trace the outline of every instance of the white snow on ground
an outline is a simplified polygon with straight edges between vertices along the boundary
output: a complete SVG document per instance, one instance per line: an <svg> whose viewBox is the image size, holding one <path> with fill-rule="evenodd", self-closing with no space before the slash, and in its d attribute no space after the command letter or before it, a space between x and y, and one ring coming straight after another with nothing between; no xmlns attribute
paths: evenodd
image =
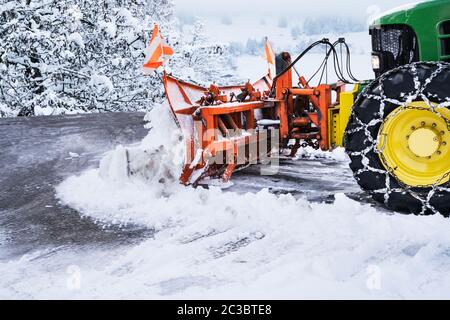
<svg viewBox="0 0 450 320"><path fill-rule="evenodd" d="M350 161L346 153L345 154L345 149L341 147L339 147L331 151L327 151L317 150L311 147L307 147L303 148L300 148L297 153L295 157L295 158L322 159L330 159L339 161L344 162L348 162Z"/></svg>
<svg viewBox="0 0 450 320"><path fill-rule="evenodd" d="M85 111L77 108L73 110L68 110L63 108L53 107L43 107L36 105L34 108L34 115L37 116L49 116L53 115L53 116L65 114L69 115L72 114L79 114L88 113ZM92 111L95 112L97 111Z"/></svg>
<svg viewBox="0 0 450 320"><path fill-rule="evenodd" d="M325 298L449 298L450 275L447 271L450 264L450 221L439 216L417 217L381 212L370 206L353 201L342 194L337 194L334 204L310 203L304 199L296 199L290 195L274 195L265 190L256 193L238 194L213 187L209 189L184 187L177 182L182 151L177 148L166 148L168 142L177 147L178 136L169 134L174 128L165 105L154 109L149 117L154 127L140 146L131 148L119 147L104 158L98 170L91 170L63 182L56 190L62 202L95 219L101 224L139 224L156 230L155 236L125 251L113 251L110 255L87 253L89 262L81 262L82 284L78 290L68 290L66 284L68 275L60 269L67 258L57 259L57 266L43 268L35 262L35 256L0 264L0 274L10 280L0 290L0 296L16 295L37 298ZM340 150L329 156L346 162ZM35 253L40 256L48 253Z"/></svg>

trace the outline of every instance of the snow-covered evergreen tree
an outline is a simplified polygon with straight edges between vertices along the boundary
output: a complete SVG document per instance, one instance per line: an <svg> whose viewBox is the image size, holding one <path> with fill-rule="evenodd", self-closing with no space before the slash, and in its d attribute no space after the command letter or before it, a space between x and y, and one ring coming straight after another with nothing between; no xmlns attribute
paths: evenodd
<svg viewBox="0 0 450 320"><path fill-rule="evenodd" d="M359 32L367 30L363 21L351 19L352 18L344 18L337 16L331 16L329 17L325 16L323 17L307 17L303 24L303 32L308 35L312 35L325 34L330 33L341 34L349 32Z"/></svg>
<svg viewBox="0 0 450 320"><path fill-rule="evenodd" d="M210 42L206 35L202 21L197 21L189 32L185 32L179 42L179 50L175 54L171 62L173 74L184 79L193 81L203 85L208 85L214 82L218 83L219 85L238 84L243 81L234 76L235 61L229 44L216 43Z"/></svg>
<svg viewBox="0 0 450 320"><path fill-rule="evenodd" d="M283 16L279 18L278 23L278 27L283 28L287 28L288 26L288 21L286 17L284 16Z"/></svg>
<svg viewBox="0 0 450 320"><path fill-rule="evenodd" d="M74 0L24 0L7 2L0 0L0 89L0 103L7 106L11 114L30 115L43 111L48 113L57 112L139 110L148 108L150 102L161 97L160 87L155 85L158 79L143 76L140 69L143 61L142 51L150 26L150 21L157 21L165 28L169 28L173 21L172 4L170 0Z"/></svg>
<svg viewBox="0 0 450 320"><path fill-rule="evenodd" d="M246 52L251 55L258 55L260 52L260 48L257 40L252 38L249 38L246 43Z"/></svg>
<svg viewBox="0 0 450 320"><path fill-rule="evenodd" d="M294 40L297 40L299 36L300 36L302 32L299 26L297 25L295 26L291 29L291 35Z"/></svg>
<svg viewBox="0 0 450 320"><path fill-rule="evenodd" d="M226 46L219 44L209 44L201 24L196 23L190 37L180 36L171 0L0 0L0 116L51 114L71 112L122 111L148 110L154 102L162 101L164 94L159 72L151 76L143 76L142 67L144 58L143 51L155 22L159 25L162 33L176 52L173 60L169 62L168 69L181 76L192 69L191 79L206 82L216 79L227 79L232 63Z"/></svg>

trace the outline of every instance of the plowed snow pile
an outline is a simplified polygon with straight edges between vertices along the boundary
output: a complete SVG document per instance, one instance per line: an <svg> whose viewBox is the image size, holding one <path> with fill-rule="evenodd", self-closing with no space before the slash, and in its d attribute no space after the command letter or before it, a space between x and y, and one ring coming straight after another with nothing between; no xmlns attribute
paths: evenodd
<svg viewBox="0 0 450 320"><path fill-rule="evenodd" d="M288 195L274 195L265 190L256 193L238 194L213 187L209 189L185 187L178 185L179 165L182 160L183 146L166 106L159 106L150 113L149 118L152 128L148 136L140 145L129 148L119 147L102 160L99 168L68 179L56 189L60 200L102 224L140 224L156 230L155 236L115 258L107 264L84 273L82 291L70 292L70 297L112 297L239 298L387 298L450 297L450 220L438 216L418 217L382 212L368 205L353 201L342 194L336 194L334 204L314 203ZM307 149L302 156L333 157L346 161L340 150L333 155L315 155ZM42 289L37 295L45 296L45 284Z"/></svg>

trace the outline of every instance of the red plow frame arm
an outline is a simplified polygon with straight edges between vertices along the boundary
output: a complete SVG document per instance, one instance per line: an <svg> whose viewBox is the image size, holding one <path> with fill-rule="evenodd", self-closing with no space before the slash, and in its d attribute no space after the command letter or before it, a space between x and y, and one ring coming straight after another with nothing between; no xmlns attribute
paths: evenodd
<svg viewBox="0 0 450 320"><path fill-rule="evenodd" d="M310 145L325 150L329 149L328 119L329 109L339 103L339 94L344 88L343 83L334 86L323 84L316 87L310 87L303 77L299 77L299 87L292 87L292 71L289 70L273 80L269 74L253 84L247 83L243 85L220 87L214 84L207 88L180 80L164 73L164 85L168 102L175 119L185 138L186 148L186 156L180 181L184 184L194 184L206 176L216 176L227 182L236 168L256 163L273 151L282 148L287 148L292 140L291 155L295 155L300 145ZM289 54L283 52L282 56L286 63L290 62ZM332 91L336 91L337 101L332 101Z"/></svg>

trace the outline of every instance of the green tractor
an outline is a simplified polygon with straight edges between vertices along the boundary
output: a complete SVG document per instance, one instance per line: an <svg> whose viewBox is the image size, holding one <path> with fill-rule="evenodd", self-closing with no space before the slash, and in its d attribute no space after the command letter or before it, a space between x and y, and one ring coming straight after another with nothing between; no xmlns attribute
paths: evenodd
<svg viewBox="0 0 450 320"><path fill-rule="evenodd" d="M385 14L374 21L370 28L373 49L372 58L372 65L377 78L360 93L355 101L345 134L344 143L351 160L351 168L360 186L372 195L375 200L382 202L389 208L398 211L417 214L429 214L440 213L446 216L450 216L450 40L450 0L436 0L405 6Z"/></svg>

